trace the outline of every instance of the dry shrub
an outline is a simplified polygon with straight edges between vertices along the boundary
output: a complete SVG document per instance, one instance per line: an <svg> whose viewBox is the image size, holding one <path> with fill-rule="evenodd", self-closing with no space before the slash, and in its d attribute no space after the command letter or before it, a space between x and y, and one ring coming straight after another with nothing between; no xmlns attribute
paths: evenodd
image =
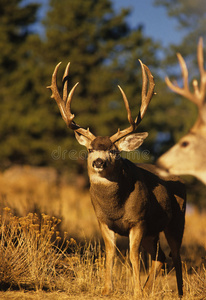
<svg viewBox="0 0 206 300"><path fill-rule="evenodd" d="M85 242L83 246L77 244L73 237L66 241L66 232L62 241L56 228L60 221L43 213L40 219L35 213L30 213L25 217L18 217L11 213L10 208L4 208L3 213L0 217L0 285L2 290L13 289L40 290L45 289L51 291L57 290L66 292L75 296L81 294L100 295L104 280L104 272L105 256L102 252L100 242L90 243ZM118 277L119 273L119 267L115 262L116 268L115 272L117 280L122 280L122 276Z"/></svg>
<svg viewBox="0 0 206 300"><path fill-rule="evenodd" d="M68 243L65 244L66 240L61 241L61 246L60 243L61 237L59 237L58 232L55 230L60 220L43 214L40 220L36 214L31 213L24 217L16 217L11 213L9 208L5 208L3 214L0 219L0 258L0 280L1 286L6 287L10 286L22 288L23 287L36 290L45 288L51 290L58 287L60 283L57 279L58 273L56 269L66 257L66 251L68 247Z"/></svg>

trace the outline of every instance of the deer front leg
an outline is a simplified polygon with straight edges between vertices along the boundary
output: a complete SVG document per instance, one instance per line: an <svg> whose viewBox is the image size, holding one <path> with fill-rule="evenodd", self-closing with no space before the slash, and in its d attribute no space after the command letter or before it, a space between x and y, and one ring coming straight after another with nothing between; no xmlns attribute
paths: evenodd
<svg viewBox="0 0 206 300"><path fill-rule="evenodd" d="M106 253L106 263L105 282L105 286L102 292L103 295L107 295L111 293L113 289L112 280L112 273L113 263L115 251L115 233L111 230L110 230L106 224L102 223L100 223L100 227L104 241L105 245Z"/></svg>
<svg viewBox="0 0 206 300"><path fill-rule="evenodd" d="M140 246L142 239L144 231L143 226L140 224L138 224L132 228L131 229L129 234L130 248L130 258L132 265L133 270L134 286L134 296L137 297L142 295L142 292L140 279L139 258Z"/></svg>

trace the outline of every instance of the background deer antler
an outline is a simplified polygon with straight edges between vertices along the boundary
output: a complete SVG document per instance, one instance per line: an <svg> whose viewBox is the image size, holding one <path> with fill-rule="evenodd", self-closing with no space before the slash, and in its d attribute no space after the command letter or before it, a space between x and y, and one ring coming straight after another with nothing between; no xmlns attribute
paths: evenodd
<svg viewBox="0 0 206 300"><path fill-rule="evenodd" d="M199 118L203 121L206 117L202 115L205 114L205 109L204 111L203 107L206 101L206 72L204 68L203 44L203 39L201 38L200 37L197 49L197 57L198 65L200 73L200 86L198 86L198 82L195 78L192 83L193 85L194 92L192 93L189 88L188 77L188 70L185 61L179 52L177 55L182 72L183 82L183 88L180 88L176 83L176 85L172 83L168 77L165 78L166 83L170 89L188 99L197 105L199 112ZM196 120L200 123L200 119Z"/></svg>

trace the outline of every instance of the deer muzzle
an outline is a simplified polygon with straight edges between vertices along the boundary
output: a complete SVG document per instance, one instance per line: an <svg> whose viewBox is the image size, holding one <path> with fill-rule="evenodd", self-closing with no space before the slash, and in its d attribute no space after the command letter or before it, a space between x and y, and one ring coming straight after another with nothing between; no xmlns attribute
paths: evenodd
<svg viewBox="0 0 206 300"><path fill-rule="evenodd" d="M100 170L99 171L103 170L106 166L106 161L100 158L96 158L98 159L94 160L92 164L93 168Z"/></svg>

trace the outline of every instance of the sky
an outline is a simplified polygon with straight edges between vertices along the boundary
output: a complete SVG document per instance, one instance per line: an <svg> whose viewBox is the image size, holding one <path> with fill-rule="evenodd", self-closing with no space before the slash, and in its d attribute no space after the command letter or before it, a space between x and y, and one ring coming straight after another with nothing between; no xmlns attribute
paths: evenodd
<svg viewBox="0 0 206 300"><path fill-rule="evenodd" d="M178 25L177 21L173 18L169 17L166 10L163 6L154 6L154 0L112 0L115 10L121 10L121 8L131 7L132 8L130 17L128 19L129 24L133 27L135 27L139 24L144 24L144 31L145 35L151 37L156 41L162 41L163 46L167 47L171 43L176 44L180 43L184 33L177 29Z"/></svg>
<svg viewBox="0 0 206 300"><path fill-rule="evenodd" d="M126 8L131 7L131 13L127 20L131 27L136 27L141 24L144 25L144 34L149 37L151 37L156 41L160 41L164 47L169 47L170 43L176 44L180 43L181 39L184 33L177 29L178 23L174 18L170 18L167 14L166 9L162 6L154 6L154 0L111 0L116 11L120 11L122 8ZM40 19L44 15L47 7L48 0L25 0L25 2L34 2L42 4L42 8L39 13ZM41 26L37 29L41 30ZM75 0L73 1L79 1ZM86 0L84 1L90 1Z"/></svg>

